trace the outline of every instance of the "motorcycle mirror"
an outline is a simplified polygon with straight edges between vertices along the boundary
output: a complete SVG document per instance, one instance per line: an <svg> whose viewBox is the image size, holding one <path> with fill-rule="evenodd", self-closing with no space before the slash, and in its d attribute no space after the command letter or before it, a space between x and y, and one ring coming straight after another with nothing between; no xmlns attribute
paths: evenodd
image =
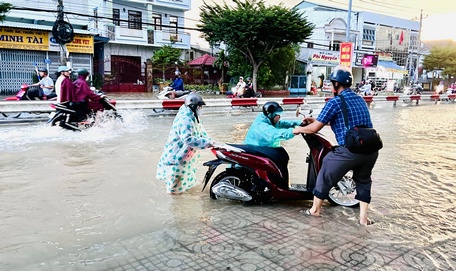
<svg viewBox="0 0 456 271"><path fill-rule="evenodd" d="M295 113L296 117L299 117L299 115L303 115L304 116L301 112L301 108L302 107L298 106Z"/></svg>

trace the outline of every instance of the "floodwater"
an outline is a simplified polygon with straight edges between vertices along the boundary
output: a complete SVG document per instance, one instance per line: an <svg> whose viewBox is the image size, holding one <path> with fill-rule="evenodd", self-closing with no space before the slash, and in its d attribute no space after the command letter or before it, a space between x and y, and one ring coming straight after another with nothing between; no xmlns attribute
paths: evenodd
<svg viewBox="0 0 456 271"><path fill-rule="evenodd" d="M130 245L146 250L155 248L140 238L146 234L185 227L183 218L197 220L202 217L210 217L228 206L235 209L238 203L220 203L209 199L207 190L202 193L200 184L184 195L172 196L166 194L164 184L155 179L156 165L164 146L174 115L155 116L149 111L122 111L124 123L110 123L78 133L67 131L41 123L0 126L0 270L84 270L84 266L97 270L106 270L105 263L115 260L132 257L126 248ZM454 267L454 247L447 245L454 241L456 229L455 193L456 167L456 117L454 104L448 104L392 107L390 103L376 105L371 111L373 122L383 139L384 145L373 173L373 191L370 217L375 221L376 237L372 242L381 242L381 235L395 236L395 241L409 248L434 245L438 253L447 264ZM240 143L257 112L246 110L207 110L202 117L206 130L217 142ZM301 182L307 149L301 136L283 143L290 155L290 174L292 181ZM328 207L325 212L327 224L347 214L339 207ZM204 176L205 170L201 163L214 158L207 149L201 155L198 171L199 180ZM431 257L431 270L438 269L439 260ZM330 129L326 126L322 132L333 139ZM311 202L299 202L293 204L307 208ZM293 118L294 111L286 111L284 118ZM325 232L330 237L337 237L338 232ZM352 224L357 220L353 215Z"/></svg>

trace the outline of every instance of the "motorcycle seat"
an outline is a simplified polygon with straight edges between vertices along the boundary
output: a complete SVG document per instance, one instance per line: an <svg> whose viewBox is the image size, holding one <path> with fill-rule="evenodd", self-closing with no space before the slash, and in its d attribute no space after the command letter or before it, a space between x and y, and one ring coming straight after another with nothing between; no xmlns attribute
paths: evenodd
<svg viewBox="0 0 456 271"><path fill-rule="evenodd" d="M243 150L247 153L251 154L265 157L269 159L279 168L282 173L283 177L288 181L288 171L287 167L289 159L289 156L286 150L282 147L270 147L258 146L243 144L228 144L230 145Z"/></svg>

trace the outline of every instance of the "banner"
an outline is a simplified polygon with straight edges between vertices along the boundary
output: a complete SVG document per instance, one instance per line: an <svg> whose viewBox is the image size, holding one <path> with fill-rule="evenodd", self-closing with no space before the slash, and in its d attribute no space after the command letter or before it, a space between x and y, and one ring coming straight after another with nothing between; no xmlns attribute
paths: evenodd
<svg viewBox="0 0 456 271"><path fill-rule="evenodd" d="M352 58L353 48L353 44L350 42L340 43L340 65L343 65L348 67L351 68Z"/></svg>

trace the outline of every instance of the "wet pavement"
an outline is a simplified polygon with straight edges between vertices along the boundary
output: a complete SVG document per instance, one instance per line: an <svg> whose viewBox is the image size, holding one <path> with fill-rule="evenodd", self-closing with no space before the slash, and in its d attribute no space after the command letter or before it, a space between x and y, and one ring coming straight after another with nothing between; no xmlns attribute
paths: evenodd
<svg viewBox="0 0 456 271"><path fill-rule="evenodd" d="M205 215L196 220L192 218L181 221L182 227L142 236L148 244L144 247L154 248L145 250L130 240L121 246L129 253L128 260L112 263L105 270L285 270L454 270L456 253L454 249L456 242L454 238L448 242L412 246L401 237L384 234L385 223L380 222L368 227L356 225L355 210L338 207L327 207L325 217L306 217L298 212L302 206L282 203L267 206L247 206L231 205L218 212ZM333 220L335 213L343 213L347 218L339 217L340 221L328 223L328 219ZM447 255L441 255L440 250L445 250Z"/></svg>
<svg viewBox="0 0 456 271"><path fill-rule="evenodd" d="M376 223L368 227L358 225L358 208L324 205L322 217L308 217L299 211L311 207L311 201L282 202L264 205L247 205L232 201L210 199L207 189L201 193L201 183L183 195L170 196L165 193L165 184L154 179L156 166L174 116L163 115L151 118L142 111L123 112L124 124L89 129L79 134L52 128L43 123L25 124L0 127L0 270L16 271L55 270L109 271L114 270L319 270L456 270L456 221L455 180L456 115L447 113L454 110L454 104L443 103L438 105L400 106L394 108L389 104L379 104L371 110L374 122L385 143L373 172L373 195L369 215ZM242 142L247 129L257 112L235 110L227 112L206 112L203 122L208 133L220 142ZM290 155L290 174L293 182L304 176L306 149L303 139L298 137L283 143ZM201 163L215 158L209 151L202 151L197 178L202 181L206 168ZM293 119L294 111L286 111L284 117ZM329 128L325 127L323 133L331 135Z"/></svg>

